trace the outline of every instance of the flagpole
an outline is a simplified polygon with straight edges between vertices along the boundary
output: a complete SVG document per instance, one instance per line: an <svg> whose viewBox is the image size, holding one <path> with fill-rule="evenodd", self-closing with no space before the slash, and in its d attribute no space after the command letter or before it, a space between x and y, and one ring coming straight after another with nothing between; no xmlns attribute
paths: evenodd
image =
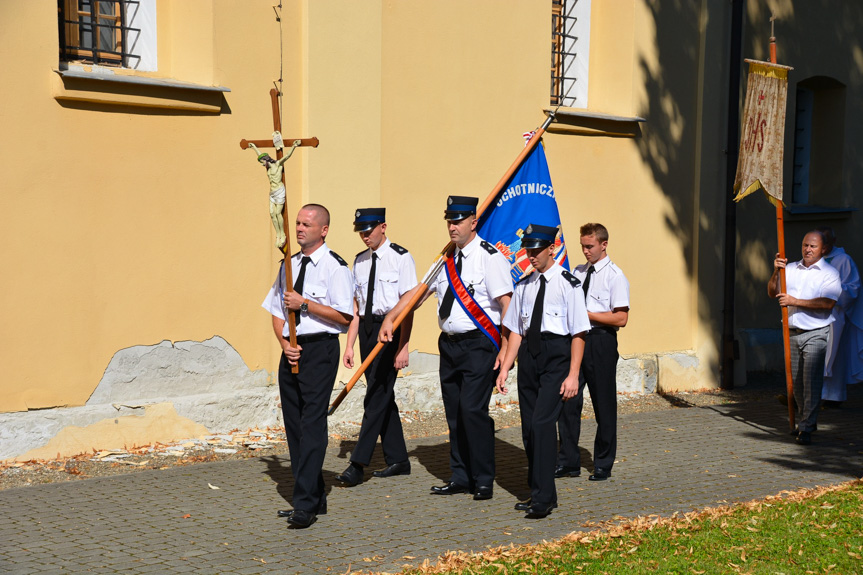
<svg viewBox="0 0 863 575"><path fill-rule="evenodd" d="M478 220L483 213L493 202L527 157L539 143L542 136L555 117L554 112L550 112L545 121L525 145L523 149L483 202L478 206L476 216ZM393 322L393 332L397 329L427 291L429 283L438 275L444 264L447 255L453 247L453 243L449 242L440 252L434 261L432 269L424 277L406 306ZM384 346L383 342L378 342L331 405L327 415L332 415L350 391Z"/></svg>
<svg viewBox="0 0 863 575"><path fill-rule="evenodd" d="M795 425L795 416L793 390L793 382L791 370L791 356L789 322L789 314L787 306L781 306L786 381L787 403L789 419L789 427L793 432ZM784 219L783 204L780 200L775 200L776 212L778 248L779 258L786 259L785 244ZM773 33L773 17L771 17L771 35L769 42L770 63L777 64L777 56L776 39ZM779 268L780 293L786 293L786 268Z"/></svg>

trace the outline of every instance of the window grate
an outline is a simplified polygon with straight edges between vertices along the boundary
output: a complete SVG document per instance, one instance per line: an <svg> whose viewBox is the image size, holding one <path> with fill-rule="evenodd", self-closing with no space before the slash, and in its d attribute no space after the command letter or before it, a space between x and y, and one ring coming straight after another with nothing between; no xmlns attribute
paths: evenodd
<svg viewBox="0 0 863 575"><path fill-rule="evenodd" d="M139 0L58 0L58 17L61 61L77 61L108 66L129 67L129 60L141 58L129 51L129 32L135 32L140 34L141 30L128 25L129 6L139 4Z"/></svg>
<svg viewBox="0 0 863 575"><path fill-rule="evenodd" d="M576 97L572 95L577 81L576 69L572 64L577 56L576 45L579 37L573 34L577 19L574 8L578 0L552 0L552 29L550 102L552 106L565 106L576 107Z"/></svg>

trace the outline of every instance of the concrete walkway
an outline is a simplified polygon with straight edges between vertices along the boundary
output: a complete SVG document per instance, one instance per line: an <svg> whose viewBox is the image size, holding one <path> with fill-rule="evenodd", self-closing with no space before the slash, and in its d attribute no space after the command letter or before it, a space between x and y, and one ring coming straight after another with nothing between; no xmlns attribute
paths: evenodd
<svg viewBox="0 0 863 575"><path fill-rule="evenodd" d="M394 571L453 550L482 550L490 546L540 542L580 529L585 522L689 510L761 497L785 490L843 482L863 476L863 402L859 393L840 410L822 411L813 446L797 446L788 434L784 409L774 401L716 407L689 407L620 417L618 461L608 482L588 482L586 469L580 477L558 481L560 508L544 520L527 520L512 505L526 494L526 461L517 427L497 431L497 481L494 499L477 503L468 495L444 497L428 495L429 487L448 478L448 446L442 436L409 441L413 475L398 478L372 479L353 489L340 488L334 476L345 468L351 443L332 443L324 468L329 494L329 512L307 530L291 530L275 511L289 507L292 479L286 460L272 458L205 464L112 477L0 491L0 573L344 573L350 569ZM594 422L584 421L582 445L592 447ZM590 451L583 451L586 468L591 469ZM379 453L371 467L383 466Z"/></svg>

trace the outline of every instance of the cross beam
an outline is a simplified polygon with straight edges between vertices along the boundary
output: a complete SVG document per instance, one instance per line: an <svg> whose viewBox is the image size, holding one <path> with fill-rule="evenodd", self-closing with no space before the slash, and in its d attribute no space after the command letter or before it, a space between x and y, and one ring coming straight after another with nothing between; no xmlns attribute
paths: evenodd
<svg viewBox="0 0 863 575"><path fill-rule="evenodd" d="M290 259L289 238L289 218L287 212L287 200L283 209L284 231L286 240L282 250L285 255L284 266L284 284L286 290L291 290L293 285L292 271ZM274 131L281 132L281 120L278 102L279 91L274 88L269 91L271 99ZM292 347L297 347L296 334L296 324L294 314L285 309L289 330L289 340ZM250 143L260 148L275 147L273 140L250 140L242 139L239 146L243 149L247 149ZM300 147L318 147L319 141L316 137L301 139ZM283 152L281 148L276 148L277 160L283 158ZM299 373L298 365L293 365L291 369L293 373ZM285 175L282 171L282 183L285 184ZM292 143L296 139L288 139Z"/></svg>

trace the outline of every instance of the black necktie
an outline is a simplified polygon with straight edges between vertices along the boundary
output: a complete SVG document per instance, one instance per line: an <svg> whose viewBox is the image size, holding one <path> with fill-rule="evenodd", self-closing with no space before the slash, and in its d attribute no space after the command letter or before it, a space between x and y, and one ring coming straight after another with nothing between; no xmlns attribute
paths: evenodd
<svg viewBox="0 0 863 575"><path fill-rule="evenodd" d="M305 274L307 265L312 259L308 256L303 256L301 260L301 268L292 290L296 292L301 296L303 295L303 287ZM299 325L301 320L301 315L299 309L294 312L295 318L295 325Z"/></svg>
<svg viewBox="0 0 863 575"><path fill-rule="evenodd" d="M439 317L443 320L447 319L451 313L452 305L453 307L454 298L452 286L448 286L447 290L442 301L439 311ZM462 259L463 255L460 250L456 257L455 267L459 275L461 273L462 265Z"/></svg>
<svg viewBox="0 0 863 575"><path fill-rule="evenodd" d="M583 289L585 297L587 297L590 285L591 275L595 272L595 268L591 265L587 270L585 280L583 285Z"/></svg>
<svg viewBox="0 0 863 575"><path fill-rule="evenodd" d="M372 253L372 261L368 283L368 289L366 299L364 321L364 329L367 335L371 333L373 326L373 301L375 285L376 267L376 262L378 258L377 253Z"/></svg>
<svg viewBox="0 0 863 575"><path fill-rule="evenodd" d="M527 336L528 349L531 355L536 358L540 351L541 330L546 282L545 275L540 275L540 285L536 297Z"/></svg>

